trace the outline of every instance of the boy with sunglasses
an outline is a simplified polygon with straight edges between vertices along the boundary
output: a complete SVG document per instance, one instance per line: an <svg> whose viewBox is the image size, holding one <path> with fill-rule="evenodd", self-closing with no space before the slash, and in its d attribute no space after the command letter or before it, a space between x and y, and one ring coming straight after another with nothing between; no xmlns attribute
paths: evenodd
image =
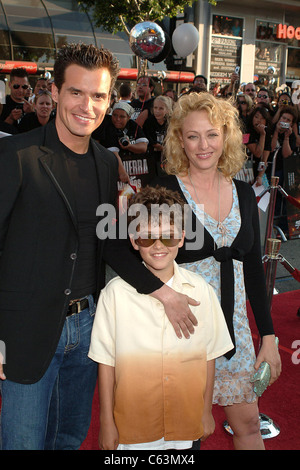
<svg viewBox="0 0 300 470"><path fill-rule="evenodd" d="M214 431L214 421L211 413L214 376L214 359L222 355L233 347L218 300L213 290L201 277L178 266L174 260L184 240L184 204L179 195L167 189L145 187L130 200L128 214L137 207L141 207L138 217L131 216L128 230L132 246L140 255L147 268L164 282L185 295L202 300L199 306L191 307L199 325L189 340L178 338L166 315L162 304L150 296L141 294L119 277L112 279L102 291L98 304L92 334L89 357L99 363L100 426L99 447L104 450L141 450L200 449L199 439L204 440ZM161 213L156 211L157 207L162 209ZM132 230L135 225L137 230Z"/></svg>

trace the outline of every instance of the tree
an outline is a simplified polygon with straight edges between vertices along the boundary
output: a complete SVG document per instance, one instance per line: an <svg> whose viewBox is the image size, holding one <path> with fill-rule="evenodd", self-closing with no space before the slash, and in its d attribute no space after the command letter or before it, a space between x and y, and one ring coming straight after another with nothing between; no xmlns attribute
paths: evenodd
<svg viewBox="0 0 300 470"><path fill-rule="evenodd" d="M129 38L131 29L137 24L145 21L160 22L166 17L172 18L176 16L179 12L183 12L184 7L193 5L194 0L112 0L78 0L78 4L81 9L89 14L92 10L92 20L97 27L101 27L105 30L111 33L116 33L123 30ZM138 64L139 76L144 74L147 68L147 61L137 57ZM216 0L206 0L213 5L217 4Z"/></svg>
<svg viewBox="0 0 300 470"><path fill-rule="evenodd" d="M103 29L111 33L115 33L119 31L125 31L128 36L132 27L141 22L148 21L157 22L162 21L164 17L175 17L178 13L183 11L185 6L191 6L194 2L194 0L117 0L83 0L78 2L80 8L85 11L89 11L93 10L93 18L94 24L98 27L103 27ZM218 2L214 0L206 0L210 3L214 5Z"/></svg>

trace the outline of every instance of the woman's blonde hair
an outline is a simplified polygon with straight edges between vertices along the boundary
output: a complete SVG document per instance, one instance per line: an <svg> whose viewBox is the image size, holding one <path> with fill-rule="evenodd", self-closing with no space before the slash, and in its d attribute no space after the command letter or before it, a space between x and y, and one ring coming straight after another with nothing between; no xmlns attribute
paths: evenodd
<svg viewBox="0 0 300 470"><path fill-rule="evenodd" d="M156 102L154 101L159 101L163 102L165 106L167 111L166 116L168 119L170 118L172 114L174 101L169 97L168 96L160 95L154 98L153 104Z"/></svg>
<svg viewBox="0 0 300 470"><path fill-rule="evenodd" d="M217 98L209 93L203 92L183 95L174 106L172 116L170 120L164 146L165 170L168 174L186 174L189 167L189 161L182 146L181 138L182 134L183 121L191 112L198 111L206 111L209 119L212 125L219 128L223 128L224 136L224 142L223 151L218 163L218 169L222 172L225 177L230 179L234 177L242 167L246 159L246 153L244 144L243 144L238 112L231 102L222 98Z"/></svg>
<svg viewBox="0 0 300 470"><path fill-rule="evenodd" d="M240 93L242 94L237 95L237 99L239 100L239 98L244 98L245 101L247 105L247 112L251 112L254 107L254 103L251 97L245 93Z"/></svg>

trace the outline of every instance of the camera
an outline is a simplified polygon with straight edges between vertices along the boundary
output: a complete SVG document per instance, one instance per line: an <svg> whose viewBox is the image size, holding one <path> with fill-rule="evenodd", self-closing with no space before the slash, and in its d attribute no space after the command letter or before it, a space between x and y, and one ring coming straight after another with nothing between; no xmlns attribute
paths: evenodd
<svg viewBox="0 0 300 470"><path fill-rule="evenodd" d="M235 74L239 74L240 70L240 68L241 67L237 66L235 68Z"/></svg>
<svg viewBox="0 0 300 470"><path fill-rule="evenodd" d="M128 146L130 143L129 138L127 136L123 136L119 138L119 142L124 146Z"/></svg>
<svg viewBox="0 0 300 470"><path fill-rule="evenodd" d="M128 146L130 143L129 137L128 137L124 131L125 130L117 129L117 138L121 145L122 144L124 146Z"/></svg>
<svg viewBox="0 0 300 470"><path fill-rule="evenodd" d="M285 122L280 122L280 124L281 128L285 129L289 129L290 125L289 123Z"/></svg>
<svg viewBox="0 0 300 470"><path fill-rule="evenodd" d="M16 104L14 109L19 109L23 110L23 104Z"/></svg>

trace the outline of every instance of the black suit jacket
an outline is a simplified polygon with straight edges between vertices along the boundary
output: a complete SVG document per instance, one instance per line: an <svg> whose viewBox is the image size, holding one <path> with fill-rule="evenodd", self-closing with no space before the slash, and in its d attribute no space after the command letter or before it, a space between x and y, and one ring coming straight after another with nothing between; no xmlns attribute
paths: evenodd
<svg viewBox="0 0 300 470"><path fill-rule="evenodd" d="M62 330L69 301L78 244L78 230L71 182L68 175L63 147L58 139L54 120L45 126L27 133L0 139L0 338L6 345L6 361L4 371L8 379L22 383L34 383L43 376L55 352ZM93 140L92 145L98 176L101 203L115 204L118 173L118 166L116 157ZM104 284L104 270L102 260L104 241L99 240L97 261L97 295Z"/></svg>

